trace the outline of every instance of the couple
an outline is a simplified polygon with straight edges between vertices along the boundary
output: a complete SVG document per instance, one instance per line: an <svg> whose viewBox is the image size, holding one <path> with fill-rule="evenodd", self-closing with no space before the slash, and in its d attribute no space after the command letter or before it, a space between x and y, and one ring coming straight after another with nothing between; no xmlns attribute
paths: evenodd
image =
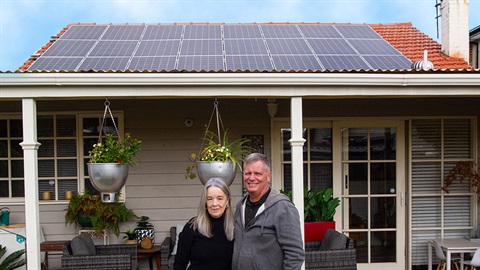
<svg viewBox="0 0 480 270"><path fill-rule="evenodd" d="M271 171L268 159L264 154L254 153L246 157L244 161L243 177L244 185L248 193L237 205L235 216L233 214L230 189L221 178L211 178L206 184L201 199L197 215L188 222L179 236L178 248L174 264L174 270L194 270L227 270L300 269L304 260L303 241L301 237L299 214L293 203L284 195L270 188Z"/></svg>

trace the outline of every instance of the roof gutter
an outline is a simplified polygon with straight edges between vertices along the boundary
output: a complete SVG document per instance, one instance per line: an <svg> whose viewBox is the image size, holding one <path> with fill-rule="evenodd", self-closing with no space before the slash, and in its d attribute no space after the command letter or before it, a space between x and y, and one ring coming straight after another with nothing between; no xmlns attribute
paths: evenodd
<svg viewBox="0 0 480 270"><path fill-rule="evenodd" d="M400 95L415 96L421 95L434 96L456 96L460 95L473 96L480 96L480 77L478 72L452 73L340 73L122 73L112 72L108 73L6 73L0 74L0 98L28 98L95 97L113 96L124 97L153 96L171 96L196 97L217 95L222 96L307 96L314 96L333 95L338 96L379 95L396 96Z"/></svg>

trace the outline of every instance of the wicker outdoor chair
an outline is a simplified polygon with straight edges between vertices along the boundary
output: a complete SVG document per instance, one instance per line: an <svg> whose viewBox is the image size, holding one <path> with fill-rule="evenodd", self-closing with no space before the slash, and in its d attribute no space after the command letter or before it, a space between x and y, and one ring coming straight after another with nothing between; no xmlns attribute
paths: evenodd
<svg viewBox="0 0 480 270"><path fill-rule="evenodd" d="M120 244L116 245L95 245L95 255L73 255L71 245L70 243L64 246L63 254L61 258L61 265L62 269L80 269L84 270L91 269L106 269L125 270L138 269L137 252L137 245Z"/></svg>
<svg viewBox="0 0 480 270"><path fill-rule="evenodd" d="M324 250L320 250L321 242L305 242L305 265L306 269L311 270L356 270L357 268L356 250L354 247L354 242L352 238L347 238L348 242L345 249Z"/></svg>

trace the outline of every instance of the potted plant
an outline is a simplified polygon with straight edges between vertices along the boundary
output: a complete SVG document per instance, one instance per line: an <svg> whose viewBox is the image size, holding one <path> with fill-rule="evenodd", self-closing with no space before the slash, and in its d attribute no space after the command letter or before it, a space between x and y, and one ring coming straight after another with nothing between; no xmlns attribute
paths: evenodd
<svg viewBox="0 0 480 270"><path fill-rule="evenodd" d="M135 230L137 237L138 244L141 244L142 240L147 237L148 237L152 240L152 244L154 243L155 239L155 233L153 224L152 224L148 221L150 217L146 216L141 216L139 221L137 221L137 227Z"/></svg>
<svg viewBox="0 0 480 270"><path fill-rule="evenodd" d="M336 212L336 208L339 206L340 202L339 198L333 197L333 188L324 188L319 191L309 190L305 187L304 194L304 220L305 242L320 241L328 228L335 229L335 223L332 219ZM292 192L281 191L292 200Z"/></svg>
<svg viewBox="0 0 480 270"><path fill-rule="evenodd" d="M95 189L101 192L101 198L103 202L115 202L115 195L125 184L128 174L130 164L136 164L134 158L140 149L141 142L140 140L131 138L130 134L126 133L123 139L116 140L112 134L107 134L103 143L99 141L99 142L93 145L93 149L89 151L90 159L88 166L89 177Z"/></svg>
<svg viewBox="0 0 480 270"><path fill-rule="evenodd" d="M127 244L137 244L136 234L135 230L130 229L123 233L125 234L124 239L126 239L125 242Z"/></svg>
<svg viewBox="0 0 480 270"><path fill-rule="evenodd" d="M115 203L103 203L98 195L93 195L87 190L82 195L74 193L69 202L65 216L65 225L74 223L83 227L90 227L98 234L102 234L105 232L113 232L118 237L120 232L119 229L119 224L122 222L130 221L137 217L133 211L128 209L125 204L117 202Z"/></svg>
<svg viewBox="0 0 480 270"><path fill-rule="evenodd" d="M201 150L199 154L192 153L190 160L194 163L186 169L186 179L193 179L197 177L196 170L201 181L204 185L211 177L219 177L224 179L229 186L233 182L237 168L241 166L240 161L242 157L249 154L253 149L246 144L250 141L244 137L230 142L230 132L227 128L221 138L221 136L207 129L204 133L204 142L206 142L206 146Z"/></svg>
<svg viewBox="0 0 480 270"><path fill-rule="evenodd" d="M8 255L6 258L2 259L2 257L6 254L7 250L8 249L0 244L0 269L16 269L26 265L26 259L23 255L25 254L26 250L24 249L18 250Z"/></svg>
<svg viewBox="0 0 480 270"><path fill-rule="evenodd" d="M476 171L476 164L472 161L458 161L445 177L444 180L443 185L441 189L447 193L449 193L449 188L457 179L461 184L464 180L470 186L474 187L476 193L480 195L480 175Z"/></svg>

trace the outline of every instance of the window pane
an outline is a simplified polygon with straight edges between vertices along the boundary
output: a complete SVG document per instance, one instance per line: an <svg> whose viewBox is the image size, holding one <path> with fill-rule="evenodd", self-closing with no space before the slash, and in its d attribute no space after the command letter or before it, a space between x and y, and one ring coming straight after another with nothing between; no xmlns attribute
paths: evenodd
<svg viewBox="0 0 480 270"><path fill-rule="evenodd" d="M441 175L441 166L440 162L430 162L426 163L412 163L412 194L418 194L441 193L441 181L440 183Z"/></svg>
<svg viewBox="0 0 480 270"><path fill-rule="evenodd" d="M6 138L7 136L7 120L0 120L0 138Z"/></svg>
<svg viewBox="0 0 480 270"><path fill-rule="evenodd" d="M10 120L10 137L23 137L23 131L22 120L18 120L14 119L16 120Z"/></svg>
<svg viewBox="0 0 480 270"><path fill-rule="evenodd" d="M310 189L316 190L318 191L323 188L332 187L333 185L333 179L332 164L311 164L310 167Z"/></svg>
<svg viewBox="0 0 480 270"><path fill-rule="evenodd" d="M61 115L56 117L56 127L57 137L72 137L76 136L76 117L73 115Z"/></svg>
<svg viewBox="0 0 480 270"><path fill-rule="evenodd" d="M57 156L60 157L76 157L76 140L72 139L73 140L59 140L61 139L57 140Z"/></svg>
<svg viewBox="0 0 480 270"><path fill-rule="evenodd" d="M471 153L472 148L471 145L471 125L469 119L446 119L444 122L444 142L445 152L444 154L445 158L455 158L459 159L461 158L468 159L472 156Z"/></svg>
<svg viewBox="0 0 480 270"><path fill-rule="evenodd" d="M24 188L24 181L22 180L13 180L12 183L12 197L25 197Z"/></svg>
<svg viewBox="0 0 480 270"><path fill-rule="evenodd" d="M368 132L366 128L349 128L342 131L344 132L348 132L348 142L344 142L343 141L344 145L348 145L348 152L343 153L343 160L367 160L368 156L367 146L368 142L367 137L368 139Z"/></svg>
<svg viewBox="0 0 480 270"><path fill-rule="evenodd" d="M412 227L416 228L425 227L441 227L441 201L440 197L412 197Z"/></svg>
<svg viewBox="0 0 480 270"><path fill-rule="evenodd" d="M38 176L41 177L54 177L55 175L55 173L54 160L39 160L38 163Z"/></svg>
<svg viewBox="0 0 480 270"><path fill-rule="evenodd" d="M318 129L310 129L310 160L332 160L332 128L320 128Z"/></svg>
<svg viewBox="0 0 480 270"><path fill-rule="evenodd" d="M3 157L3 158L8 157L8 156L7 152L8 154L7 140L0 140L0 158Z"/></svg>
<svg viewBox="0 0 480 270"><path fill-rule="evenodd" d="M291 161L291 150L290 143L288 142L291 138L291 129L283 129L281 130L282 134L282 143L283 149L282 151L283 161Z"/></svg>
<svg viewBox="0 0 480 270"><path fill-rule="evenodd" d="M372 128L370 132L370 136L371 160L396 160L396 128Z"/></svg>
<svg viewBox="0 0 480 270"><path fill-rule="evenodd" d="M21 145L19 144L23 141L19 140L12 140L10 141L11 153L11 157L23 157L23 150Z"/></svg>
<svg viewBox="0 0 480 270"><path fill-rule="evenodd" d="M74 193L77 193L78 188L77 185L77 180L75 179L68 180L62 179L63 180L58 180L58 189L59 195L58 193L59 200L64 200L65 198L65 192L70 191L74 191Z"/></svg>
<svg viewBox="0 0 480 270"><path fill-rule="evenodd" d="M77 160L75 159L71 159L73 160L59 160L57 161L58 167L58 172L57 172L59 177L72 176L76 176L77 174Z"/></svg>
<svg viewBox="0 0 480 270"><path fill-rule="evenodd" d="M348 173L343 174L348 176L348 186L349 190L348 191L350 195L355 194L367 194L368 188L368 178L367 180L368 174L367 163L351 163L343 166L348 166Z"/></svg>
<svg viewBox="0 0 480 270"><path fill-rule="evenodd" d="M8 161L6 160L0 160L0 178L7 178L8 176L9 169L8 166Z"/></svg>
<svg viewBox="0 0 480 270"><path fill-rule="evenodd" d="M23 177L24 175L24 164L23 160L12 160L11 163L11 170L12 172L11 177L18 178Z"/></svg>
<svg viewBox="0 0 480 270"><path fill-rule="evenodd" d="M89 156L89 150L90 152L93 148L93 145L97 143L98 142L98 138L84 138L83 151L83 155L85 156Z"/></svg>
<svg viewBox="0 0 480 270"><path fill-rule="evenodd" d="M362 229L367 228L367 224L368 218L367 220L368 213L367 211L368 207L368 203L367 198L348 198L349 208L349 212L350 220L349 229Z"/></svg>
<svg viewBox="0 0 480 270"><path fill-rule="evenodd" d="M40 145L41 144L38 150L38 157L54 157L54 141L52 140L39 140Z"/></svg>
<svg viewBox="0 0 480 270"><path fill-rule="evenodd" d="M371 199L371 219L372 225L371 223L371 228L396 228L396 205L394 197L375 197Z"/></svg>
<svg viewBox="0 0 480 270"><path fill-rule="evenodd" d="M7 180L4 180L0 181L0 197L9 197L9 184Z"/></svg>
<svg viewBox="0 0 480 270"><path fill-rule="evenodd" d="M411 133L412 137L412 155L413 159L424 159L441 158L441 120L437 119L431 120L412 120L412 129Z"/></svg>
<svg viewBox="0 0 480 270"><path fill-rule="evenodd" d="M37 119L37 136L40 137L52 137L54 136L53 129L54 131L53 122L53 116L38 116Z"/></svg>
<svg viewBox="0 0 480 270"><path fill-rule="evenodd" d="M100 119L98 118L84 118L83 121L83 135L97 135L97 137L99 133L100 121L99 123Z"/></svg>
<svg viewBox="0 0 480 270"><path fill-rule="evenodd" d="M396 184L396 163L371 163L370 167L371 187L371 194L395 194Z"/></svg>
<svg viewBox="0 0 480 270"><path fill-rule="evenodd" d="M284 184L283 186L285 191L291 191L292 189L292 168L291 164L283 164L283 170Z"/></svg>
<svg viewBox="0 0 480 270"><path fill-rule="evenodd" d="M445 227L461 227L470 226L471 222L470 217L470 204L471 196L445 196L445 207L444 211L445 215Z"/></svg>
<svg viewBox="0 0 480 270"><path fill-rule="evenodd" d="M396 262L396 231L385 231L383 232L371 232L372 241L371 252L371 263L390 262Z"/></svg>
<svg viewBox="0 0 480 270"><path fill-rule="evenodd" d="M45 192L50 192L50 194L51 200L55 200L55 182L52 178L51 180L40 180L38 186L39 196L39 200L42 200L42 193Z"/></svg>

